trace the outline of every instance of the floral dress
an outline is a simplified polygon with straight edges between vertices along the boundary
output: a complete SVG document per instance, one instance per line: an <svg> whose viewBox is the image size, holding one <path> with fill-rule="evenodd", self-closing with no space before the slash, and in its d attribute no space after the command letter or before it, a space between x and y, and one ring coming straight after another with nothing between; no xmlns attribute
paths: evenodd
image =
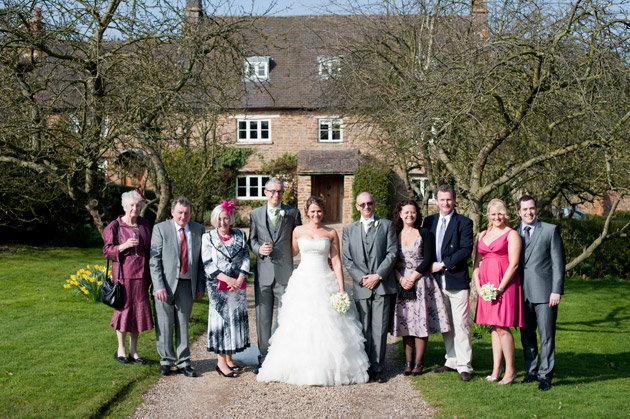
<svg viewBox="0 0 630 419"><path fill-rule="evenodd" d="M447 332L451 329L442 294L434 277L430 273L423 276L416 281L414 286L415 292L415 299L405 298L402 292L402 287L398 285L399 291L397 295L391 333L394 336L405 336L426 337L430 334ZM403 276L408 276L424 261L423 250L423 239L420 234L412 246L403 246L399 244L399 259L402 265L399 269Z"/></svg>
<svg viewBox="0 0 630 419"><path fill-rule="evenodd" d="M241 273L249 276L249 251L245 234L242 230L230 229L233 236L231 244L227 245L219 238L217 229L205 233L202 239L202 254L209 300L208 335L207 350L220 354L232 354L242 351L250 346L246 293L245 288L235 292L218 290L219 281L216 276L221 272L228 276L236 278Z"/></svg>

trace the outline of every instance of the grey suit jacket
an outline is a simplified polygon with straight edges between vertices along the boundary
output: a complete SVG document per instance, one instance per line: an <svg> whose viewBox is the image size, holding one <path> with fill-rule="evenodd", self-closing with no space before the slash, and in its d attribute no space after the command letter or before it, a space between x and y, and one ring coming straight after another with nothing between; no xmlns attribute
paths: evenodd
<svg viewBox="0 0 630 419"><path fill-rule="evenodd" d="M528 245L523 244L519 269L523 287L524 298L532 303L548 303L551 293L563 294L565 271L565 255L563 243L557 226L538 220ZM517 229L519 236L523 234L523 227L522 222Z"/></svg>
<svg viewBox="0 0 630 419"><path fill-rule="evenodd" d="M364 252L363 241L363 226L361 222L357 221L343 228L342 249L342 255L343 263L353 280L353 295L355 299L363 299L371 297L372 291L362 285L362 276L369 274L379 274L383 279L373 291L378 295L393 294L397 293L395 276L393 270L397 257L398 248L393 222L375 216L374 218L377 223L374 241L372 247Z"/></svg>
<svg viewBox="0 0 630 419"><path fill-rule="evenodd" d="M180 244L176 232L173 219L154 225L151 241L150 262L150 270L154 292L165 287L169 296L174 296L178 283L178 274L180 270L179 249ZM201 242L205 229L202 225L191 221L189 225L191 236L191 246L188 250L192 257L192 263L190 269L192 280L192 300L196 297L196 291L203 291L205 287L205 277L201 255Z"/></svg>
<svg viewBox="0 0 630 419"><path fill-rule="evenodd" d="M277 234L273 234L269 219L267 215L267 204L250 212L250 233L249 242L251 250L257 257L255 272L255 280L266 286L273 284L274 279L281 284L286 286L293 270L292 234L295 227L302 224L300 212L296 208L281 204L280 209L285 214L281 217L280 224L277 228ZM274 248L270 256L259 256L259 249L265 243L271 243Z"/></svg>

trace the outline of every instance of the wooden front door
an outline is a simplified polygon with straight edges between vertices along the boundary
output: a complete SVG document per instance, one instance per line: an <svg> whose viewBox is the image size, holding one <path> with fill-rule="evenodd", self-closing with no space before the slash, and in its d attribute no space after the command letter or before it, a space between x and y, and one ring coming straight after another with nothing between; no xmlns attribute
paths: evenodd
<svg viewBox="0 0 630 419"><path fill-rule="evenodd" d="M325 222L330 223L340 223L342 219L343 185L343 175L322 175L320 176L312 176L312 195L318 196L324 199L326 206L326 211Z"/></svg>

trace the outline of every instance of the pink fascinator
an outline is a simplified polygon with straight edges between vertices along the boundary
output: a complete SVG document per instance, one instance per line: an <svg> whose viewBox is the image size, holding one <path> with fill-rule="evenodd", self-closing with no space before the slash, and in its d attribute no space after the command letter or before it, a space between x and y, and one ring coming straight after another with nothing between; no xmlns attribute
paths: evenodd
<svg viewBox="0 0 630 419"><path fill-rule="evenodd" d="M136 188L135 191L135 192L139 194L144 201L146 201L146 198L145 197L140 190L141 189Z"/></svg>
<svg viewBox="0 0 630 419"><path fill-rule="evenodd" d="M225 201L221 201L219 205L228 215L232 215L234 209L236 209L236 207L235 203L231 200L228 201L224 200Z"/></svg>

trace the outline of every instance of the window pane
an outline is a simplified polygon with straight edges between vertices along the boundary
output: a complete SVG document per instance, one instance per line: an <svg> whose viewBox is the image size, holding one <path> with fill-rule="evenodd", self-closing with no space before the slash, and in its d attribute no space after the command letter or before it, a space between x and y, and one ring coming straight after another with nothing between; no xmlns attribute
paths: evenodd
<svg viewBox="0 0 630 419"><path fill-rule="evenodd" d="M341 138L341 134L339 130L333 130L332 135L332 139L335 140L340 140Z"/></svg>
<svg viewBox="0 0 630 419"><path fill-rule="evenodd" d="M257 176L251 176L250 178L249 176L249 181L251 187L256 187L258 186L258 182L259 180Z"/></svg>
<svg viewBox="0 0 630 419"><path fill-rule="evenodd" d="M324 141L329 139L328 136L328 132L329 131L321 129L323 130L320 130L320 140Z"/></svg>
<svg viewBox="0 0 630 419"><path fill-rule="evenodd" d="M263 120L265 121L260 121L261 126L261 130L268 130L269 128L269 121Z"/></svg>
<svg viewBox="0 0 630 419"><path fill-rule="evenodd" d="M252 187L250 187L249 192L249 196L252 197L258 197L258 188Z"/></svg>
<svg viewBox="0 0 630 419"><path fill-rule="evenodd" d="M245 181L247 181L245 177L240 177L238 178L237 179L237 186L240 187L245 187L247 182Z"/></svg>

